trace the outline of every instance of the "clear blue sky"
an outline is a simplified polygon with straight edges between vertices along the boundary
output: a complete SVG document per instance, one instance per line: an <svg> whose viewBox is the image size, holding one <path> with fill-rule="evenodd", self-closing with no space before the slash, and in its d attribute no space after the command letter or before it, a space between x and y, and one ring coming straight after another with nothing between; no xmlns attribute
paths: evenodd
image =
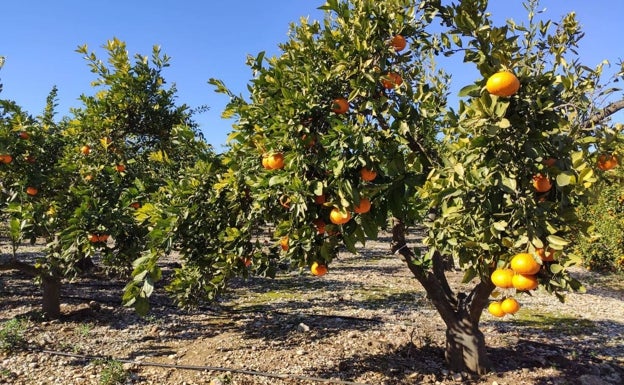
<svg viewBox="0 0 624 385"><path fill-rule="evenodd" d="M74 51L78 45L86 44L104 59L105 55L100 47L113 36L126 42L130 54L151 55L152 45L160 45L163 52L172 57L171 66L164 73L165 79L178 87L178 102L193 106L208 105L210 110L196 118L207 141L220 150L230 129L231 122L221 120L220 115L226 100L223 95L214 93L206 81L212 77L221 79L237 94L245 92L251 73L244 63L248 54L254 55L263 50L270 54L277 53L277 44L286 40L290 22L297 22L302 15L321 20L323 14L316 9L325 0L181 0L176 2L161 0L108 0L96 2L85 0L23 0L3 2L0 15L1 34L0 55L6 57L5 67L0 71L0 81L5 86L0 98L14 100L35 116L41 112L50 89L55 85L59 88L59 117L69 115L69 107L81 107L77 99L80 94L93 92L89 84L93 77L81 56ZM624 0L542 0L541 7L547 9L546 16L555 19L574 9L587 34L580 50L584 64L593 66L607 58L614 64L619 59L624 59L624 43L620 36L622 30L621 21L624 11ZM526 19L521 0L490 0L490 9L496 21L512 18L519 22ZM473 81L455 77L456 82Z"/></svg>

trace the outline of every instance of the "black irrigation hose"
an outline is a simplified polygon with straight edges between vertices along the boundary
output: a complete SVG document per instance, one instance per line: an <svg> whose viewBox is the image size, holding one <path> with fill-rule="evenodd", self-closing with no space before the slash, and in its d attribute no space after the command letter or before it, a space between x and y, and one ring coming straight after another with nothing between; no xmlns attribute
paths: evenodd
<svg viewBox="0 0 624 385"><path fill-rule="evenodd" d="M139 366L145 366L165 368L170 368L179 370L210 371L226 372L256 376L271 378L286 379L290 379L315 382L320 383L328 383L344 385L366 385L368 384L349 381L331 379L290 374L282 374L251 370L212 366L184 365L168 364L152 362L144 362L127 359L116 358L93 355L84 355L44 349L40 350L28 349L32 352L38 352L46 354L74 358L91 361L98 360L113 360L118 362L131 364Z"/></svg>

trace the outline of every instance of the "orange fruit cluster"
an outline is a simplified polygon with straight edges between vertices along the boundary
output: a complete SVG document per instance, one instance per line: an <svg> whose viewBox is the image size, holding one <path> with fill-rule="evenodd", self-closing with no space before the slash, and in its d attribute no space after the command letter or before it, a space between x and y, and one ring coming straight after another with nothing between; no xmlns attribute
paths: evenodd
<svg viewBox="0 0 624 385"><path fill-rule="evenodd" d="M540 270L541 266L530 253L519 253L514 256L510 263L510 268L497 268L491 275L491 281L496 287L504 289L509 289L513 288L519 291L535 290L539 284L536 275ZM494 317L501 317L507 314L514 314L519 310L520 306L515 299L509 297L502 301L497 301L490 303L488 310ZM548 254L544 254L546 259L554 254L553 249L548 248ZM539 250L535 252L541 256Z"/></svg>
<svg viewBox="0 0 624 385"><path fill-rule="evenodd" d="M488 311L495 317L502 317L508 314L514 315L520 308L520 304L514 298L508 297L501 301L495 301L490 303L488 307Z"/></svg>

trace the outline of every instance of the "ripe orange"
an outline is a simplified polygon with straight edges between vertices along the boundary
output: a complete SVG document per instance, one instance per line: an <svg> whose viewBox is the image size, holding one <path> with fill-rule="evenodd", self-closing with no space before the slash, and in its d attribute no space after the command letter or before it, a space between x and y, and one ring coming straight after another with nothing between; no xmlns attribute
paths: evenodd
<svg viewBox="0 0 624 385"><path fill-rule="evenodd" d="M489 93L497 96L508 97L514 95L518 91L520 87L520 83L517 77L513 73L506 71L502 71L493 75L487 80L486 84L486 88Z"/></svg>
<svg viewBox="0 0 624 385"><path fill-rule="evenodd" d="M544 261L548 262L550 261L554 261L554 257L555 251L551 248L550 247L546 250L543 248L538 248L536 249L536 253L541 260Z"/></svg>
<svg viewBox="0 0 624 385"><path fill-rule="evenodd" d="M514 256L511 261L511 268L515 273L520 274L532 275L538 273L541 267L541 265L535 261L535 258L531 254L527 253L519 253Z"/></svg>
<svg viewBox="0 0 624 385"><path fill-rule="evenodd" d="M89 181L93 180L93 175L89 174L88 174L84 177L85 181Z"/></svg>
<svg viewBox="0 0 624 385"><path fill-rule="evenodd" d="M117 164L119 165L116 165L115 170L116 168L116 171L120 172L124 172L126 169L125 165L121 164Z"/></svg>
<svg viewBox="0 0 624 385"><path fill-rule="evenodd" d="M98 242L106 242L108 240L109 236L108 234L102 234L98 236Z"/></svg>
<svg viewBox="0 0 624 385"><path fill-rule="evenodd" d="M129 207L136 209L139 209L141 206L142 205L138 202L134 202L130 204Z"/></svg>
<svg viewBox="0 0 624 385"><path fill-rule="evenodd" d="M342 114L346 113L349 109L349 105L348 101L344 98L337 98L333 100L332 111L337 114Z"/></svg>
<svg viewBox="0 0 624 385"><path fill-rule="evenodd" d="M512 279L513 287L518 290L523 291L533 290L537 288L539 284L536 276L534 275L519 274L515 274Z"/></svg>
<svg viewBox="0 0 624 385"><path fill-rule="evenodd" d="M542 174L537 174L533 176L533 183L532 181L533 186L537 192L544 193L542 192L547 192L552 188L552 184L550 180L547 176L545 176Z"/></svg>
<svg viewBox="0 0 624 385"><path fill-rule="evenodd" d="M267 158L267 166L272 170L282 169L284 166L284 157L282 153L271 153Z"/></svg>
<svg viewBox="0 0 624 385"><path fill-rule="evenodd" d="M361 199L360 197L360 204L354 207L354 212L359 214L363 214L369 212L371 208L371 203L369 199L367 198L362 197Z"/></svg>
<svg viewBox="0 0 624 385"><path fill-rule="evenodd" d="M241 256L241 260L245 266L245 267L249 267L252 263L252 259L249 257L242 258Z"/></svg>
<svg viewBox="0 0 624 385"><path fill-rule="evenodd" d="M340 225L347 223L351 218L351 213L344 209L335 208L334 207L330 213L330 220L333 224Z"/></svg>
<svg viewBox="0 0 624 385"><path fill-rule="evenodd" d="M488 311L494 316L497 317L502 317L506 314L505 313L502 309L501 304L502 303L497 301L495 302L491 302L488 307Z"/></svg>
<svg viewBox="0 0 624 385"><path fill-rule="evenodd" d="M398 73L394 72L390 72L381 78L382 86L386 89L393 89L398 86L399 86L403 83L403 79L402 78Z"/></svg>
<svg viewBox="0 0 624 385"><path fill-rule="evenodd" d="M520 306L518 302L513 298L510 297L505 299L501 302L501 310L505 312L507 314L515 314L520 308Z"/></svg>
<svg viewBox="0 0 624 385"><path fill-rule="evenodd" d="M557 160L555 158L551 157L544 160L543 163L545 166L550 167L554 166Z"/></svg>
<svg viewBox="0 0 624 385"><path fill-rule="evenodd" d="M26 140L30 138L30 134L29 133L25 131L22 131L18 133L18 137L22 139Z"/></svg>
<svg viewBox="0 0 624 385"><path fill-rule="evenodd" d="M98 243L99 241L99 236L96 234L89 234L88 239L90 243Z"/></svg>
<svg viewBox="0 0 624 385"><path fill-rule="evenodd" d="M377 176L377 172L373 170L371 170L367 168L362 168L360 171L360 175L363 180L366 181L373 181L376 177Z"/></svg>
<svg viewBox="0 0 624 385"><path fill-rule="evenodd" d="M326 224L325 221L319 218L313 221L313 223L316 227L318 232L318 234L324 234L325 232L325 228Z"/></svg>
<svg viewBox="0 0 624 385"><path fill-rule="evenodd" d="M323 194L321 195L315 196L314 200L316 204L322 205L323 204L326 202L326 198L325 194Z"/></svg>
<svg viewBox="0 0 624 385"><path fill-rule="evenodd" d="M36 196L38 193L38 189L32 186L28 186L26 189L26 193L31 196Z"/></svg>
<svg viewBox="0 0 624 385"><path fill-rule="evenodd" d="M86 145L82 146L80 150L83 155L88 155L90 152L90 146Z"/></svg>
<svg viewBox="0 0 624 385"><path fill-rule="evenodd" d="M0 162L5 163L3 164L8 164L12 162L13 158L11 155L7 154L4 154L0 155Z"/></svg>
<svg viewBox="0 0 624 385"><path fill-rule="evenodd" d="M390 45L393 47L396 52L399 52L406 48L407 43L405 38L402 35L398 34L391 39Z"/></svg>
<svg viewBox="0 0 624 385"><path fill-rule="evenodd" d="M316 276L322 276L326 274L327 274L328 270L327 266L322 264L317 263L319 262L314 262L311 266L311 273Z"/></svg>
<svg viewBox="0 0 624 385"><path fill-rule="evenodd" d="M618 160L616 156L615 155L607 154L603 154L598 157L597 166L600 170L605 171L611 170L611 169L615 168L618 164Z"/></svg>
<svg viewBox="0 0 624 385"><path fill-rule="evenodd" d="M514 273L513 269L496 269L491 275L491 280L494 285L500 288L509 288L513 287L512 280Z"/></svg>
<svg viewBox="0 0 624 385"><path fill-rule="evenodd" d="M287 251L289 248L289 237L287 236L285 236L280 239L280 243L282 250Z"/></svg>

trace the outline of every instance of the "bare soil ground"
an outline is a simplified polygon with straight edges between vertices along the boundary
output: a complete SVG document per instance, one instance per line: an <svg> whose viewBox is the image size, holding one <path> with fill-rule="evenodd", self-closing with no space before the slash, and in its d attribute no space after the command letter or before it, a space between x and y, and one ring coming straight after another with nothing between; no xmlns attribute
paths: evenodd
<svg viewBox="0 0 624 385"><path fill-rule="evenodd" d="M400 260L389 254L387 240L369 243L358 256L344 252L330 267L330 273L318 279L305 272L284 274L275 279L256 278L232 282L231 288L213 305L191 312L179 311L161 293L154 297L154 310L144 319L119 305L123 281L82 278L63 287L63 319L48 322L40 318L38 289L25 277L16 272L0 272L0 325L15 317L23 320L24 344L11 353L0 353L0 384L105 384L119 374L127 384L348 384L590 384L624 384L624 285L620 276L602 276L579 269L575 272L587 286L587 294L570 294L565 304L542 291L518 297L523 307L516 316L496 319L484 314L482 325L495 370L488 375L477 377L446 371L443 355L445 329L437 313L428 302L424 292ZM461 272L452 272L448 274L454 287L460 287ZM121 359L119 367L101 358Z"/></svg>

